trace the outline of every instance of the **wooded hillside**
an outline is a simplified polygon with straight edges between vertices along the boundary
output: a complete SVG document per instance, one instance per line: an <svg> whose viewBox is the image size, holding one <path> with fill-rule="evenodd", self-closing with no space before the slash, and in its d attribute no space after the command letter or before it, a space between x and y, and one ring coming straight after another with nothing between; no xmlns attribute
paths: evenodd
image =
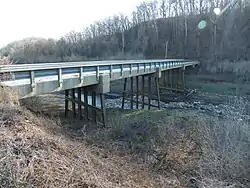
<svg viewBox="0 0 250 188"><path fill-rule="evenodd" d="M138 6L131 16L120 14L95 22L81 32L71 32L62 37L58 40L50 39L31 38L14 42L1 49L2 54L10 53L15 60L19 60L19 63L34 62L69 61L96 59L113 59L160 58L164 58L166 52L165 47L168 46L168 58L191 58L207 60L214 60L214 56L218 60L248 60L250 56L250 4L248 0L153 0L155 1L145 2ZM213 11L217 6L221 9L227 8L225 12L217 19ZM198 23L203 20L207 23L204 29L198 29Z"/></svg>

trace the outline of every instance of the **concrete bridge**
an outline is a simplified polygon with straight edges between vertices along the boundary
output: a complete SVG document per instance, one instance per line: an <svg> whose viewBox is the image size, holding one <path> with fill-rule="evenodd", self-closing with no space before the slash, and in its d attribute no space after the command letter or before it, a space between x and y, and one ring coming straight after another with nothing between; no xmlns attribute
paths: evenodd
<svg viewBox="0 0 250 188"><path fill-rule="evenodd" d="M148 110L152 106L150 102L152 97L152 80L154 81L158 104L160 104L160 88L164 88L181 92L185 92L185 81L184 77L186 68L188 67L193 68L200 63L198 61L179 59L163 59L161 60L146 60L98 61L76 62L49 63L35 64L7 65L3 65L0 69L0 74L5 76L5 79L1 81L1 85L11 87L17 89L19 92L20 98L25 98L43 94L64 91L65 95L65 115L68 116L69 106L69 100L72 104L72 109L74 116L80 119L85 118L104 124L106 124L105 93L110 93L110 82L115 80L124 79L124 87L122 109L124 106L124 102L127 96L126 91L127 81L130 77L130 93L131 108L133 108L133 103L136 102L136 109L140 101L143 109L145 105L144 96L148 95ZM99 98L101 105L100 109L96 106L96 98ZM88 101L88 95L92 95L92 100L91 105ZM142 94L142 102L138 99L139 94ZM145 91L145 85L147 85L147 91ZM136 79L134 85L134 77ZM146 79L148 83L144 83ZM135 92L134 89L135 84L136 86ZM81 98L82 94L84 99Z"/></svg>

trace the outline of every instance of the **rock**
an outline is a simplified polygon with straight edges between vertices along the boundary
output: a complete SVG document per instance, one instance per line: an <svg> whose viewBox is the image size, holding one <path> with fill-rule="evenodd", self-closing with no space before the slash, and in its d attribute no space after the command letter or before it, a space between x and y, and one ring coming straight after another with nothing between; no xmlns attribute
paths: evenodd
<svg viewBox="0 0 250 188"><path fill-rule="evenodd" d="M197 101L193 103L195 106L198 105L200 105L200 102L197 102Z"/></svg>
<svg viewBox="0 0 250 188"><path fill-rule="evenodd" d="M199 101L196 101L192 103L184 102L173 102L165 103L161 101L160 106L162 110L171 109L196 109L201 112L209 112L209 114L212 114L216 116L225 116L228 118L247 120L250 120L250 116L245 114L240 114L242 113L238 112L242 110L232 105L221 104L217 105L210 104L212 103L207 104L203 104ZM106 107L109 108L121 108L122 104L122 97L114 99L106 99ZM125 100L124 109L130 109L130 105L131 105L129 100ZM151 104L155 106L158 106L158 101L156 100L151 100ZM142 96L138 96L139 102L142 102ZM144 99L145 103L148 103L148 99L146 96ZM133 105L133 109L136 109L136 104L134 101ZM142 104L139 104L139 109L142 109ZM151 109L158 109L158 107L151 107ZM149 107L145 104L144 109L146 109ZM136 96L133 96L133 99L136 100Z"/></svg>
<svg viewBox="0 0 250 188"><path fill-rule="evenodd" d="M218 110L215 110L216 113L220 115L222 115L222 111Z"/></svg>

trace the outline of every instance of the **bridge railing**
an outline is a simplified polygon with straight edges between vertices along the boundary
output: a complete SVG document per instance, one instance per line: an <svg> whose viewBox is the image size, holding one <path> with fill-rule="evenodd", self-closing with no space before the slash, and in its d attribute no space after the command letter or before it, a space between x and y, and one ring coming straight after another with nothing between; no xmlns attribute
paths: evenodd
<svg viewBox="0 0 250 188"><path fill-rule="evenodd" d="M48 63L32 64L8 65L4 65L0 67L0 74L7 73L11 75L12 80L2 81L1 84L6 85L12 87L18 87L20 91L22 97L27 96L31 96L39 94L46 93L90 85L97 84L100 74L110 74L110 80L115 80L123 78L128 77L139 75L148 74L155 72L156 68L160 66L161 70L173 69L185 66L192 66L200 63L196 61L180 59L164 59L162 60L143 60L109 61L101 61L79 62Z"/></svg>

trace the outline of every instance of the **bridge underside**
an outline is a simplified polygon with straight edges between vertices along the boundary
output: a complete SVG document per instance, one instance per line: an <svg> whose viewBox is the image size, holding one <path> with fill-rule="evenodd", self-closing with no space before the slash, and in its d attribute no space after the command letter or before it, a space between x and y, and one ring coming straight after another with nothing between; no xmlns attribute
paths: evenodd
<svg viewBox="0 0 250 188"><path fill-rule="evenodd" d="M195 69L182 67L162 71L158 67L154 73L132 76L124 78L123 87L122 101L121 108L124 109L126 104L125 101L129 101L129 109L146 109L150 110L153 106L155 108L161 109L160 100L161 97L160 94L162 90L173 91L171 92L177 93L186 94L185 73L188 69L188 71L195 71ZM107 123L107 114L105 104L105 93L110 92L110 82L108 82L108 78L103 75L100 80L99 84L71 89L65 91L65 116L69 115L68 111L72 110L73 117L80 119L86 119L105 126ZM153 100L158 102L153 104L152 102ZM71 105L72 109L69 108L69 102ZM100 104L96 104L98 100Z"/></svg>

